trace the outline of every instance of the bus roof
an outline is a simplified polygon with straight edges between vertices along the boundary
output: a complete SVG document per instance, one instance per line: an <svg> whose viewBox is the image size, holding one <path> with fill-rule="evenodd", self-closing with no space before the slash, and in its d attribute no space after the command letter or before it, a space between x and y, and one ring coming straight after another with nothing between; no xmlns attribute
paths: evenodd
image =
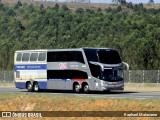
<svg viewBox="0 0 160 120"><path fill-rule="evenodd" d="M73 48L59 49L39 49L35 50L37 49L33 50L18 50L14 52L36 52L34 51L41 52L54 51L71 51L75 50L76 51L89 50L116 50L112 48L97 48L89 47L85 47L83 48Z"/></svg>

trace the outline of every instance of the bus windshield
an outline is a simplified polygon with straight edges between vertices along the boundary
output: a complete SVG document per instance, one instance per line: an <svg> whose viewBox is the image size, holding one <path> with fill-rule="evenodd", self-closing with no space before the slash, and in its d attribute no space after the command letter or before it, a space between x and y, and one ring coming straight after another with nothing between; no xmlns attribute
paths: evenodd
<svg viewBox="0 0 160 120"><path fill-rule="evenodd" d="M114 50L110 50L102 49L104 50L91 51L87 50L89 51L86 50L85 53L88 61L91 62L91 61L95 62L99 62L105 64L118 64L122 62L118 52Z"/></svg>
<svg viewBox="0 0 160 120"><path fill-rule="evenodd" d="M119 55L117 51L111 50L101 50L97 52L98 54L100 63L109 64L116 64L121 63L121 60Z"/></svg>

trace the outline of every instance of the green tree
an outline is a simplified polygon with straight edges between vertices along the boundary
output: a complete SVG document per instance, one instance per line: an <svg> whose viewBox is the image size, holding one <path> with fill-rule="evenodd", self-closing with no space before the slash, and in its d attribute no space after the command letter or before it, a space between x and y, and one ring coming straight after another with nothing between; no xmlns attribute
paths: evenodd
<svg viewBox="0 0 160 120"><path fill-rule="evenodd" d="M64 3L61 7L62 10L64 11L68 11L69 9Z"/></svg>
<svg viewBox="0 0 160 120"><path fill-rule="evenodd" d="M149 0L148 4L154 4L154 0Z"/></svg>
<svg viewBox="0 0 160 120"><path fill-rule="evenodd" d="M19 0L15 6L16 10L17 9L22 6L22 4Z"/></svg>

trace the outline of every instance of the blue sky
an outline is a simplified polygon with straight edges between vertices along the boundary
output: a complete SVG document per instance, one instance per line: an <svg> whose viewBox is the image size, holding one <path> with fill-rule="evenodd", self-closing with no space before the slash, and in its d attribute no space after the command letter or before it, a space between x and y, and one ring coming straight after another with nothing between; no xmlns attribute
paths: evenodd
<svg viewBox="0 0 160 120"><path fill-rule="evenodd" d="M91 3L112 3L112 0L90 0L91 1ZM149 0L126 0L127 2L132 2L132 3L148 3L149 2ZM57 0L57 1L59 1L59 2L65 2L65 1L81 1L81 0ZM154 3L160 3L160 0L153 0L154 1ZM46 1L56 1L56 0L46 0ZM37 0L37 1L45 1L45 0ZM86 1L89 1L89 0L86 0ZM83 1L83 0L82 0Z"/></svg>

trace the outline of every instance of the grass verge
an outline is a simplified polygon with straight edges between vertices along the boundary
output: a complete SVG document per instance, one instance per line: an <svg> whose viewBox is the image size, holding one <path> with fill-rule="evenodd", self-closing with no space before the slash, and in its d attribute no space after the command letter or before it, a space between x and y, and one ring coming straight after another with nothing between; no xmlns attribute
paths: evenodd
<svg viewBox="0 0 160 120"><path fill-rule="evenodd" d="M152 99L139 99L121 98L115 99L117 98L96 98L72 96L55 95L51 94L44 94L24 93L18 93L20 94L14 93L1 93L0 96L0 111L116 111L160 111L160 105L159 107L160 99L156 98ZM112 117L112 120L116 119L120 120L127 119L131 119L133 118L119 117L120 118ZM85 119L89 119L87 120L94 119L103 119L105 118L93 117L85 117ZM61 119L84 119L84 117L74 118L76 117L64 118L62 117ZM143 120L155 120L158 118L144 117ZM138 117L134 118L133 119L138 119L138 120L142 119L142 118ZM42 119L52 119L46 117ZM38 120L40 118L33 118ZM55 117L54 119L59 119Z"/></svg>
<svg viewBox="0 0 160 120"><path fill-rule="evenodd" d="M134 91L160 91L160 84L154 83L125 83L124 91L125 90L129 91L127 90L131 91L129 90Z"/></svg>

